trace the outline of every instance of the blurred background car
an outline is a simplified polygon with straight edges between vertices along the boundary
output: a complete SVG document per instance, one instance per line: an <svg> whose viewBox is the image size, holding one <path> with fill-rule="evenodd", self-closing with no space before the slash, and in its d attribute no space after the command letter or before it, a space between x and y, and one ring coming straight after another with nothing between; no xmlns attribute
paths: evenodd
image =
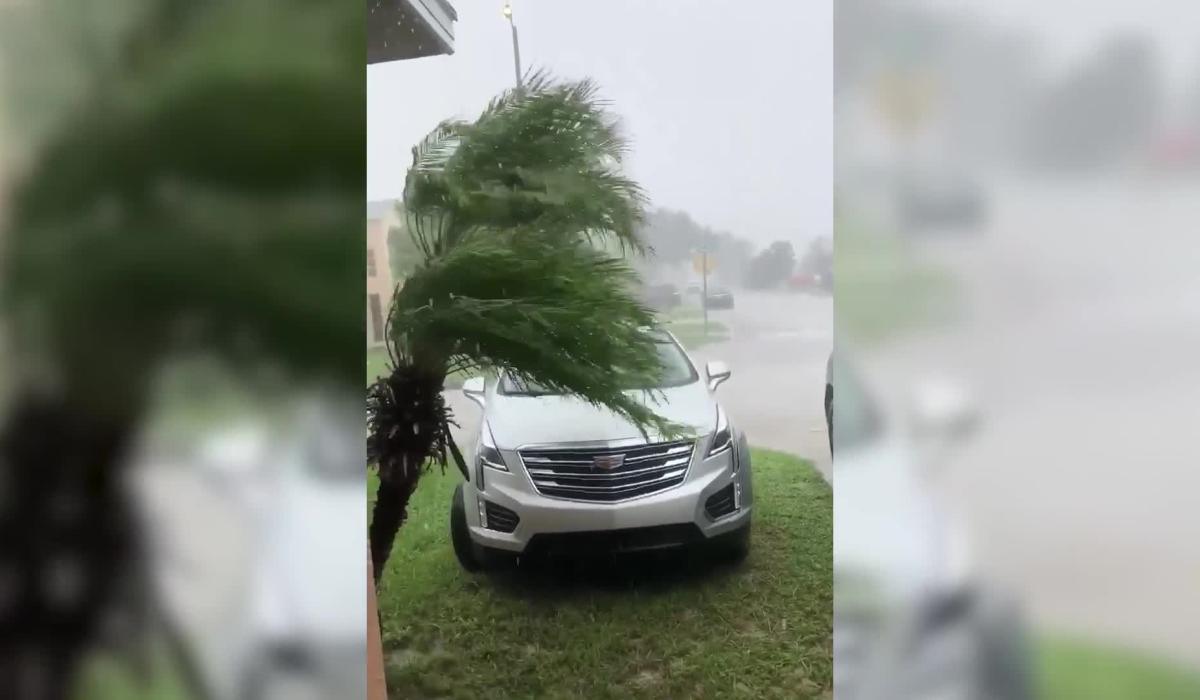
<svg viewBox="0 0 1200 700"><path fill-rule="evenodd" d="M818 273L806 273L802 272L791 277L788 281L788 288L793 291L810 294L826 294L832 291L832 287L831 276Z"/></svg>
<svg viewBox="0 0 1200 700"><path fill-rule="evenodd" d="M904 180L897 190L897 209L901 221L911 233L952 231L978 229L986 218L986 205L984 192L980 184L968 175L954 171L926 171Z"/></svg>
<svg viewBox="0 0 1200 700"><path fill-rule="evenodd" d="M714 310L726 310L734 308L734 298L732 292L724 288L710 288L706 297L704 305L707 309Z"/></svg>
<svg viewBox="0 0 1200 700"><path fill-rule="evenodd" d="M642 292L642 300L653 309L661 311L668 310L679 306L682 302L682 298L676 286L669 284L646 285Z"/></svg>

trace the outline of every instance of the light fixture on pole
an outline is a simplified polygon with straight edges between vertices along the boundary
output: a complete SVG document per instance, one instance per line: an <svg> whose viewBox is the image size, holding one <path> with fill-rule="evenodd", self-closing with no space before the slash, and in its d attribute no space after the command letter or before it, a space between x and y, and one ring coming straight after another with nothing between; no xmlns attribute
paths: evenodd
<svg viewBox="0 0 1200 700"><path fill-rule="evenodd" d="M515 76L517 89L522 87L522 77L520 63L520 56L518 38L518 32L513 17L511 2L506 0L502 12L505 17L509 21L512 35Z"/></svg>

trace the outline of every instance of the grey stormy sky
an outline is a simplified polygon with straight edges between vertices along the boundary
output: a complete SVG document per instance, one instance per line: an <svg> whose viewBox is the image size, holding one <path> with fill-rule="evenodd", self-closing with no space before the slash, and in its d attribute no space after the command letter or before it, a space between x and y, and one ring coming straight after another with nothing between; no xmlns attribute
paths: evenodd
<svg viewBox="0 0 1200 700"><path fill-rule="evenodd" d="M1193 89L1200 70L1200 3L1176 0L1058 0L1049 2L1043 0L924 0L924 5L971 16L982 22L1029 30L1042 40L1042 50L1050 60L1049 69L1058 70L1091 56L1104 41L1116 35L1132 32L1149 38L1157 53L1165 76L1174 90Z"/></svg>
<svg viewBox="0 0 1200 700"><path fill-rule="evenodd" d="M761 246L780 238L799 242L832 232L832 7L830 2L789 0L513 0L524 68L544 68L563 78L593 77L621 116L633 144L628 171L646 187L654 205L686 210L701 223L733 232ZM368 199L399 197L412 146L441 120L449 117L474 118L491 96L513 84L511 34L501 11L503 0L451 0L458 12L455 54L368 67Z"/></svg>

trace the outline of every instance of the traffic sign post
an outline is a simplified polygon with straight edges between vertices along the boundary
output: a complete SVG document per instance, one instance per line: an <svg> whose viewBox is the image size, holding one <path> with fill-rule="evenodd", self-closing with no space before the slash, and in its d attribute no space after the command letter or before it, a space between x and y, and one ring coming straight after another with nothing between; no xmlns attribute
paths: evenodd
<svg viewBox="0 0 1200 700"><path fill-rule="evenodd" d="M709 257L709 253L706 247L696 252L693 259L693 267L702 277L701 301L703 318L703 335L707 340L708 330L708 313L707 302L708 298L707 289L707 280L709 272L715 267L715 260Z"/></svg>

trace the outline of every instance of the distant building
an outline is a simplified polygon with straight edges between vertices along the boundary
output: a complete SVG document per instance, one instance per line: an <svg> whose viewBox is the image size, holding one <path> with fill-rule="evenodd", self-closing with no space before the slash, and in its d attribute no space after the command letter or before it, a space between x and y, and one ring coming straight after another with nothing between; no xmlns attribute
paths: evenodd
<svg viewBox="0 0 1200 700"><path fill-rule="evenodd" d="M447 0L368 0L367 36L368 41L367 64L372 64L454 53L454 25L458 14ZM388 230L400 223L395 200L381 200L367 203L367 244L366 267L367 339L369 347L382 345L386 335L386 322L396 282L391 273L388 244Z"/></svg>
<svg viewBox="0 0 1200 700"><path fill-rule="evenodd" d="M388 242L388 231L399 222L395 199L369 202L367 206L367 243L366 270L368 346L378 346L384 342L386 322L396 281L392 278Z"/></svg>

